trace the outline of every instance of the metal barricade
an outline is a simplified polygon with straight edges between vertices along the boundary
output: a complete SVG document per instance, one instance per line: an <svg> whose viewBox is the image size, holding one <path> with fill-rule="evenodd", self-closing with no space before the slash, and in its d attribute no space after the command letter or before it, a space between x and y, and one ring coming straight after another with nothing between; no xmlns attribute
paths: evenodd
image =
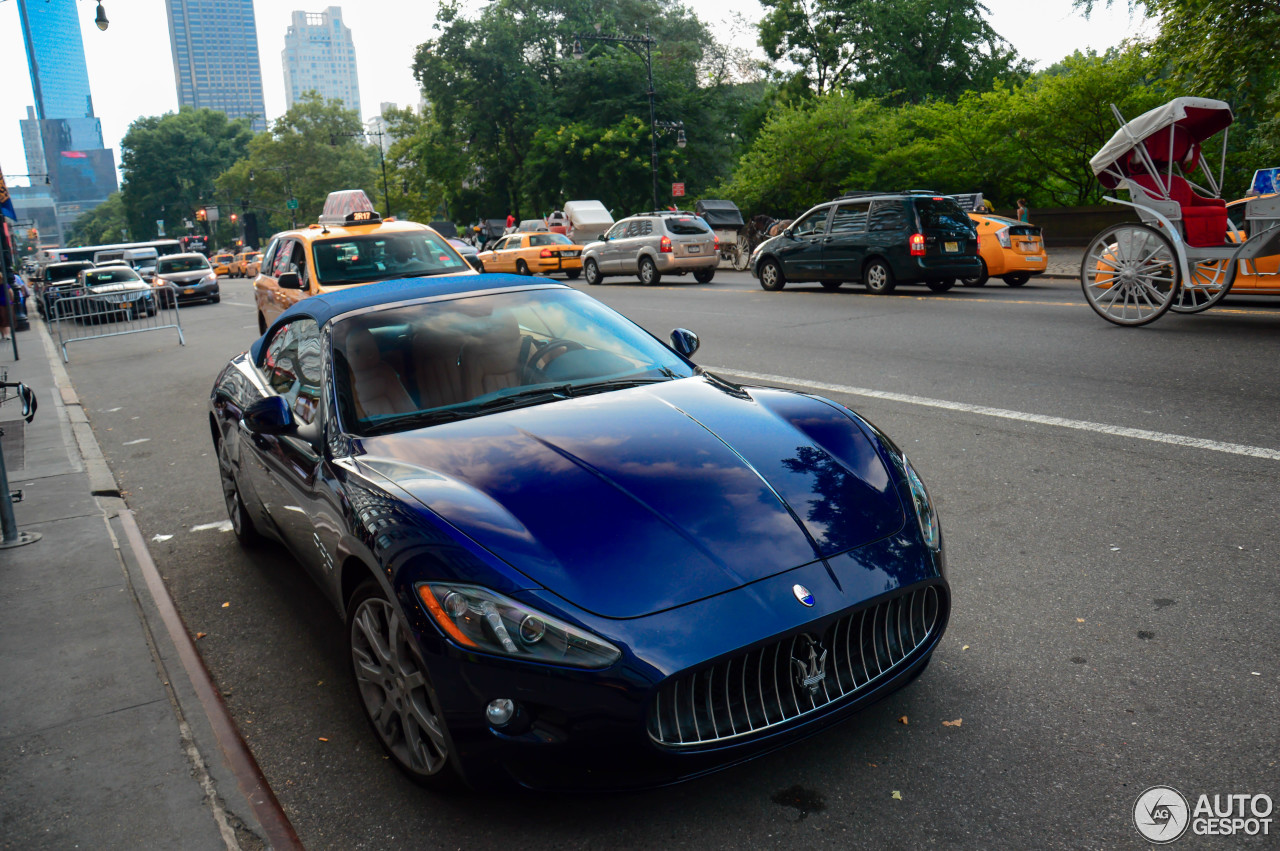
<svg viewBox="0 0 1280 851"><path fill-rule="evenodd" d="M172 328L176 330L180 345L186 345L180 321L176 287L170 285L153 287L148 286L119 289L104 288L100 292L87 291L71 295L63 295L53 302L51 322L56 332L64 363L69 361L67 347L70 343Z"/></svg>

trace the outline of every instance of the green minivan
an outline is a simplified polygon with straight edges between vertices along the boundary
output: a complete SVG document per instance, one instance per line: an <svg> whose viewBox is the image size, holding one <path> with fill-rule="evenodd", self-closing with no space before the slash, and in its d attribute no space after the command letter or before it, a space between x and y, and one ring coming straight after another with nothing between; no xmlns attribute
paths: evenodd
<svg viewBox="0 0 1280 851"><path fill-rule="evenodd" d="M972 221L953 199L930 193L859 193L848 194L810 209L778 235L760 244L751 257L750 270L765 290L779 291L788 283L817 282L830 291L847 282L861 282L870 293L890 294L898 284L924 283L934 292L946 292L961 278L971 278L981 273L977 231Z"/></svg>

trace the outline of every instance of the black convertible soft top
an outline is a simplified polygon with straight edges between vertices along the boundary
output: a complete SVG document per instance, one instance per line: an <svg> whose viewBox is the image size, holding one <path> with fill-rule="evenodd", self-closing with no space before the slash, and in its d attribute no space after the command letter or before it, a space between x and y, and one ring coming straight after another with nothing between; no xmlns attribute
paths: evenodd
<svg viewBox="0 0 1280 851"><path fill-rule="evenodd" d="M724 200L703 200L697 202L695 206L695 212L707 222L713 229L720 228L741 228L745 222L739 209L732 201Z"/></svg>

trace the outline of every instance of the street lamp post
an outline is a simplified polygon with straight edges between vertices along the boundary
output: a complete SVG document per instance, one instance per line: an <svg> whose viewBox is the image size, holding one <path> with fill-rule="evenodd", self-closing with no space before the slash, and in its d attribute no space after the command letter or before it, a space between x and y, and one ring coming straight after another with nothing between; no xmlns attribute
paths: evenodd
<svg viewBox="0 0 1280 851"><path fill-rule="evenodd" d="M337 137L361 137L374 136L378 137L378 147L380 158L382 181L384 193L384 204L386 208L385 217L389 218L391 214L389 199L383 142L383 137L387 135L384 131L378 130L376 131L363 131L355 133L345 133L331 134L331 145L336 144Z"/></svg>
<svg viewBox="0 0 1280 851"><path fill-rule="evenodd" d="M285 184L286 192L289 196L289 201L294 203L287 203L291 222L291 229L297 229L296 218L296 203L291 188L291 175L289 166L263 166L260 168L265 168L269 170L283 172L285 176ZM249 176L251 182L254 178L254 169L249 169Z"/></svg>
<svg viewBox="0 0 1280 851"><path fill-rule="evenodd" d="M658 165L657 142L659 130L678 130L677 144L682 148L686 145L682 122L658 122L656 118L655 103L655 94L652 69L651 49L658 42L647 32L642 36L627 37L596 35L574 35L572 54L573 59L581 59L585 55L581 44L582 40L618 43L624 45L645 61L648 85L648 99L651 129L651 170L653 209L658 210ZM643 46L642 53L639 46Z"/></svg>

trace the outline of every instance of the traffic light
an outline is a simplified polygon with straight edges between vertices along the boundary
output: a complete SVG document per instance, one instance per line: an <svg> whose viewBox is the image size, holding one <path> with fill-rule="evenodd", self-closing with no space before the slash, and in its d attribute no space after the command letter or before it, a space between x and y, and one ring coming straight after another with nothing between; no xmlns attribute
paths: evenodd
<svg viewBox="0 0 1280 851"><path fill-rule="evenodd" d="M205 208L201 208L196 210L196 217L197 221L202 221L202 222L207 220L207 214Z"/></svg>
<svg viewBox="0 0 1280 851"><path fill-rule="evenodd" d="M239 216L235 213L232 213L230 217L231 222L234 224L238 221Z"/></svg>

